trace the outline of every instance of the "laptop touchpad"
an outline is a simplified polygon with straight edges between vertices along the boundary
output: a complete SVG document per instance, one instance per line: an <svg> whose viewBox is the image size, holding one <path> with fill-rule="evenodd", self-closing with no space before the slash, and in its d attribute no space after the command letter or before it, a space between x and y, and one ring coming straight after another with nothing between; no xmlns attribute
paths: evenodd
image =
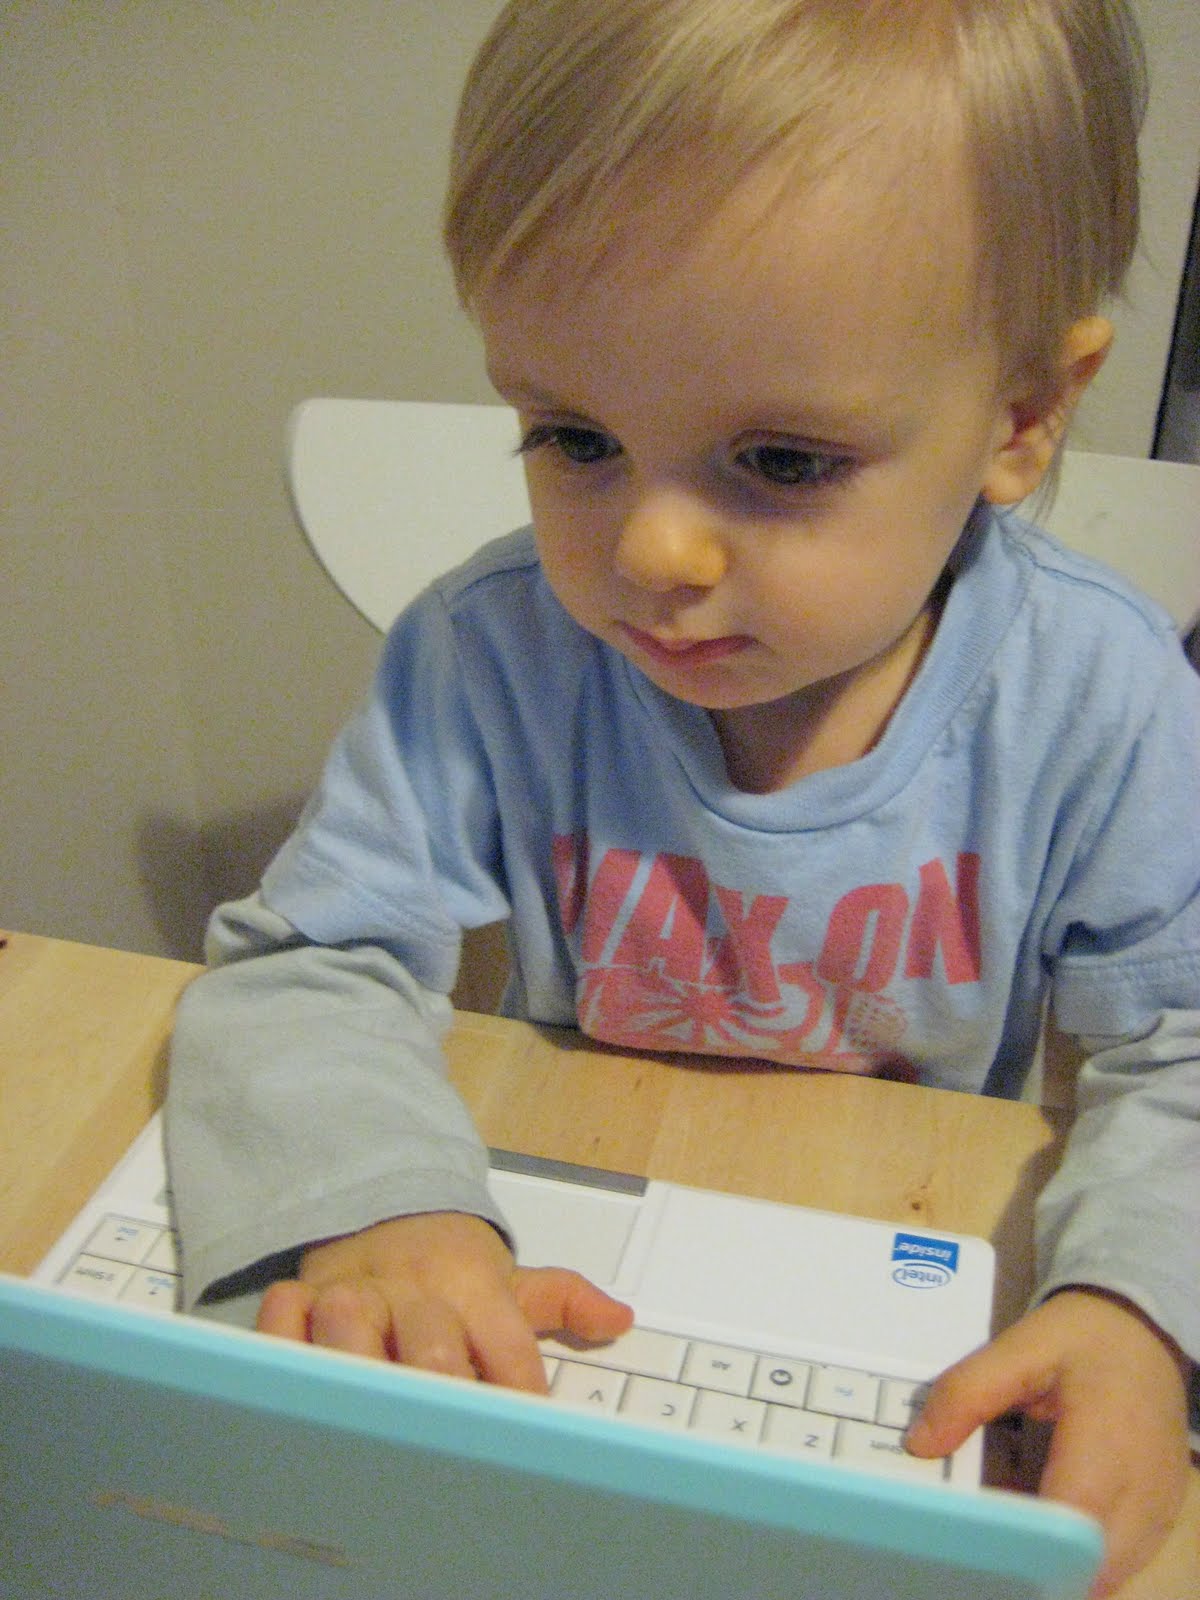
<svg viewBox="0 0 1200 1600"><path fill-rule="evenodd" d="M645 1181L596 1171L493 1152L489 1185L516 1239L518 1262L524 1266L558 1265L574 1268L601 1286L615 1281L627 1240L641 1206ZM520 1170L497 1170L497 1160L543 1169L536 1173ZM568 1177L549 1176L554 1170Z"/></svg>

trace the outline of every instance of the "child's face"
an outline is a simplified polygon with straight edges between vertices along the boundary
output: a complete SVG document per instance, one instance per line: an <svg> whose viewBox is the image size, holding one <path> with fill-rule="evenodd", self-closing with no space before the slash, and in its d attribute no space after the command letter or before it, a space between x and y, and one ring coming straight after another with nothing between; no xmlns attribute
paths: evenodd
<svg viewBox="0 0 1200 1600"><path fill-rule="evenodd" d="M833 178L813 192L783 193L754 227L749 187L700 232L680 236L664 205L647 207L598 270L582 286L569 272L556 279L552 247L492 289L478 308L491 372L500 392L521 414L536 537L547 580L578 623L618 649L669 694L712 711L723 732L749 707L854 707L864 692L886 722L931 632L931 594L1013 423L999 394L994 343L975 326L970 211L960 183L930 181L930 192L879 201L880 189Z"/></svg>

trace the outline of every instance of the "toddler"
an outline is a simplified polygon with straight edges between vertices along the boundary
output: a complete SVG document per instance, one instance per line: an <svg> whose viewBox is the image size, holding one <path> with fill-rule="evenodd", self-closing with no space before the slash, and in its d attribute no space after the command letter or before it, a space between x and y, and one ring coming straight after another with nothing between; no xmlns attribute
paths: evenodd
<svg viewBox="0 0 1200 1600"><path fill-rule="evenodd" d="M318 791L255 895L214 915L209 966L179 1010L167 1127L189 1302L227 1303L264 1284L263 1330L534 1390L545 1388L534 1333L559 1328L600 1340L625 1330L629 1310L566 1270L517 1271L487 1189L485 1152L439 1063L462 929L507 918L513 956L506 1011L621 1045L887 1076L1002 1097L1020 1094L1047 1007L1086 1052L1070 1148L1039 1206L1039 1295L1025 1318L939 1380L908 1440L914 1453L941 1454L1011 1407L1056 1424L1041 1488L1104 1521L1106 1593L1150 1556L1178 1508L1187 1469L1185 1376L1200 1347L1195 1189L1200 1078L1200 685L1158 609L1009 510L1049 480L1072 408L1109 349L1104 301L1118 289L1135 244L1140 86L1137 40L1121 0L512 0L472 67L457 125L445 234L462 299L481 330L493 384L519 414L534 526L492 544L417 600L391 629L373 690L333 751Z"/></svg>

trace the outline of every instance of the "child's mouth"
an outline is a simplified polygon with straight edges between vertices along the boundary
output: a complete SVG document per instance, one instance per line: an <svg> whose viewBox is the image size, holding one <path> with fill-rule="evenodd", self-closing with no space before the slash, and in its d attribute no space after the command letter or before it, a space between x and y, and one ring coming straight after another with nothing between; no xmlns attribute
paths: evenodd
<svg viewBox="0 0 1200 1600"><path fill-rule="evenodd" d="M663 639L626 623L621 625L623 631L638 651L659 665L671 668L697 668L715 664L743 651L754 642L747 635L730 635L704 639Z"/></svg>

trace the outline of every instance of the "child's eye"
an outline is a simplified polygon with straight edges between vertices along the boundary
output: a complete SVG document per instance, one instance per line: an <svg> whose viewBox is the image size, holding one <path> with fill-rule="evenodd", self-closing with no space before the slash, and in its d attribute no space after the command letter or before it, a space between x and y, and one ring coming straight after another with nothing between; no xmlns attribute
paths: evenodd
<svg viewBox="0 0 1200 1600"><path fill-rule="evenodd" d="M535 426L523 438L518 448L519 454L528 454L549 446L570 462L577 465L589 465L609 459L621 453L621 445L611 436L600 430L579 425L558 424Z"/></svg>
<svg viewBox="0 0 1200 1600"><path fill-rule="evenodd" d="M739 464L774 485L782 487L821 487L837 480L850 470L852 463L847 457L811 448L778 444L759 444L741 451L736 458Z"/></svg>

